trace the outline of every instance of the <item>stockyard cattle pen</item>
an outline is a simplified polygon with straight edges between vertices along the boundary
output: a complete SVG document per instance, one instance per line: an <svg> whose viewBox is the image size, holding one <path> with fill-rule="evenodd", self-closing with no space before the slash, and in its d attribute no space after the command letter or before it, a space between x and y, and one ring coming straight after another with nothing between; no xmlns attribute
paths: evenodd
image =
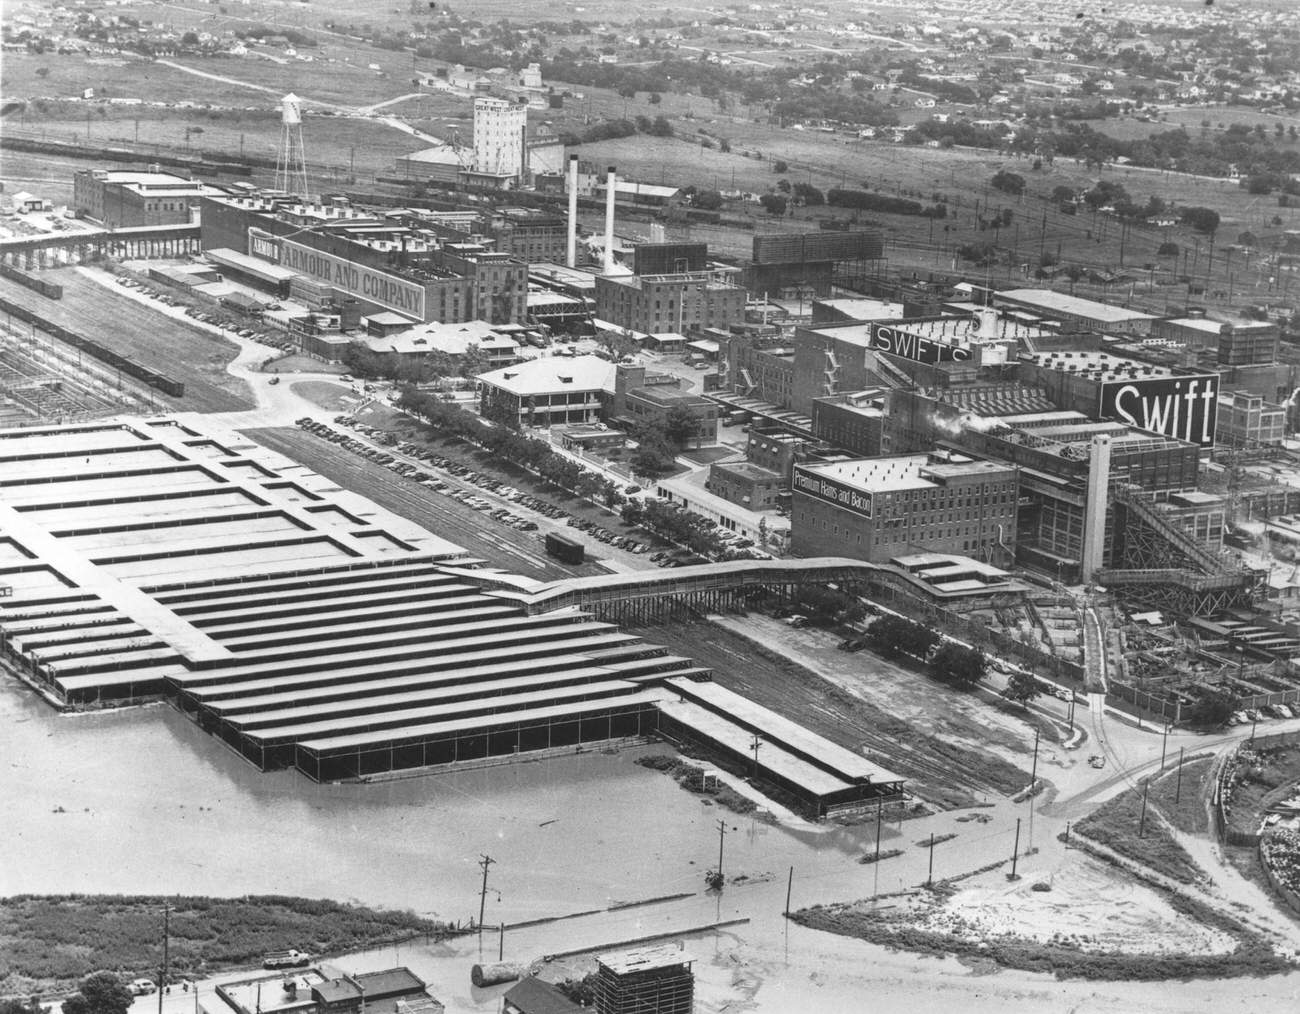
<svg viewBox="0 0 1300 1014"><path fill-rule="evenodd" d="M233 433L202 432L170 418L0 431L0 583L13 589L0 603L0 656L8 667L58 706L85 709L164 699L262 770L293 767L316 781L369 778L398 771L484 763L660 736L705 747L737 764L745 762L757 737L764 744L753 774L794 794L816 816L902 798L903 783L896 775L711 682L711 671L593 616L574 602L537 600L444 541Z"/></svg>

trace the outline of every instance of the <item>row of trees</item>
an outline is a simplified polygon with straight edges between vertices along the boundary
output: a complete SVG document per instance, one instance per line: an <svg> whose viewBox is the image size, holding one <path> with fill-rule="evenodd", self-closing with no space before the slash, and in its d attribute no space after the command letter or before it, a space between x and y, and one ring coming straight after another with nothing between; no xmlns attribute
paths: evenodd
<svg viewBox="0 0 1300 1014"><path fill-rule="evenodd" d="M716 524L701 515L672 506L658 499L641 500L633 498L625 501L621 512L623 520L630 525L644 528L671 542L684 547L698 555L711 558L721 555L726 548L717 535Z"/></svg>
<svg viewBox="0 0 1300 1014"><path fill-rule="evenodd" d="M433 395L409 387L402 390L398 404L405 411L422 419L441 435L452 435L481 446L496 456L519 465L539 475L546 480L581 497L599 500L612 509L619 505L623 498L612 481L553 451L546 442L527 436L508 426L485 423L472 413Z"/></svg>
<svg viewBox="0 0 1300 1014"><path fill-rule="evenodd" d="M396 353L375 352L363 343L353 341L344 350L343 363L350 373L364 379L387 379L402 384L421 384L449 377L472 378L486 371L488 367L487 355L474 343L461 355L455 358L444 352L435 350L417 358Z"/></svg>
<svg viewBox="0 0 1300 1014"><path fill-rule="evenodd" d="M861 190L833 188L826 195L827 203L834 206L883 213L927 217L941 219L946 218L948 212L947 205L941 203L928 206L924 205L919 201Z"/></svg>
<svg viewBox="0 0 1300 1014"><path fill-rule="evenodd" d="M905 655L926 663L933 678L960 689L970 689L982 680L987 671L987 660L982 652L948 641L941 642L940 636L935 630L902 617L887 615L875 620L866 631L865 639L868 646L887 658L896 658Z"/></svg>

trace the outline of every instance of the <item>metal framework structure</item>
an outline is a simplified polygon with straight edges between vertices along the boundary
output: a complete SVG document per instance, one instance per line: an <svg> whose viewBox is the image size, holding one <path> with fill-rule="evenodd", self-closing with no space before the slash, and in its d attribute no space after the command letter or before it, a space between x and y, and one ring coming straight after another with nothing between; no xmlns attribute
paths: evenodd
<svg viewBox="0 0 1300 1014"><path fill-rule="evenodd" d="M1155 506L1151 496L1136 488L1122 483L1112 488L1115 511L1115 530L1122 533L1123 542L1118 567L1098 571L1096 581L1127 598L1153 608L1183 616L1202 615L1253 604L1261 589L1265 572L1246 568L1236 559L1207 547L1163 515Z"/></svg>

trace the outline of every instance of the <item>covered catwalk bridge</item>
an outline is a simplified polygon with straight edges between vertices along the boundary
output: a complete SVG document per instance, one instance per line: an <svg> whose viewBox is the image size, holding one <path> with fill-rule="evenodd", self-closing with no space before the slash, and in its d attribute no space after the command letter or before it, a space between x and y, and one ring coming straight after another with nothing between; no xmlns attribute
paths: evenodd
<svg viewBox="0 0 1300 1014"><path fill-rule="evenodd" d="M703 564L672 569L565 579L548 583L486 571L464 571L460 576L501 598L517 602L531 615L562 608L581 608L612 622L635 624L664 622L688 613L723 612L743 609L752 598L761 595L790 596L796 588L832 584L848 593L887 590L940 603L1022 591L1024 586L990 567L980 581L965 573L946 581L940 575L948 558L923 554L887 564L876 564L848 558L829 557L786 560L750 560Z"/></svg>

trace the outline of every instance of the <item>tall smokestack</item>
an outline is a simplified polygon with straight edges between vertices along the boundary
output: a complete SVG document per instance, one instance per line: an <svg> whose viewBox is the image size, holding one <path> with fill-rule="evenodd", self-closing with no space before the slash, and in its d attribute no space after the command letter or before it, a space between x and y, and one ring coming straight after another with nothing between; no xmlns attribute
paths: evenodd
<svg viewBox="0 0 1300 1014"><path fill-rule="evenodd" d="M609 166L607 173L606 220L604 259L604 274L612 273L614 265L614 231L616 180L616 170L615 166Z"/></svg>
<svg viewBox="0 0 1300 1014"><path fill-rule="evenodd" d="M567 266L571 268L576 267L577 206L579 161L577 155L571 155L569 163L568 186L568 200L569 204L568 219Z"/></svg>
<svg viewBox="0 0 1300 1014"><path fill-rule="evenodd" d="M1081 557L1081 580L1085 583L1091 583L1094 573L1104 565L1105 525L1106 510L1109 496L1111 441L1108 435L1100 434L1092 438L1085 502L1085 510Z"/></svg>

